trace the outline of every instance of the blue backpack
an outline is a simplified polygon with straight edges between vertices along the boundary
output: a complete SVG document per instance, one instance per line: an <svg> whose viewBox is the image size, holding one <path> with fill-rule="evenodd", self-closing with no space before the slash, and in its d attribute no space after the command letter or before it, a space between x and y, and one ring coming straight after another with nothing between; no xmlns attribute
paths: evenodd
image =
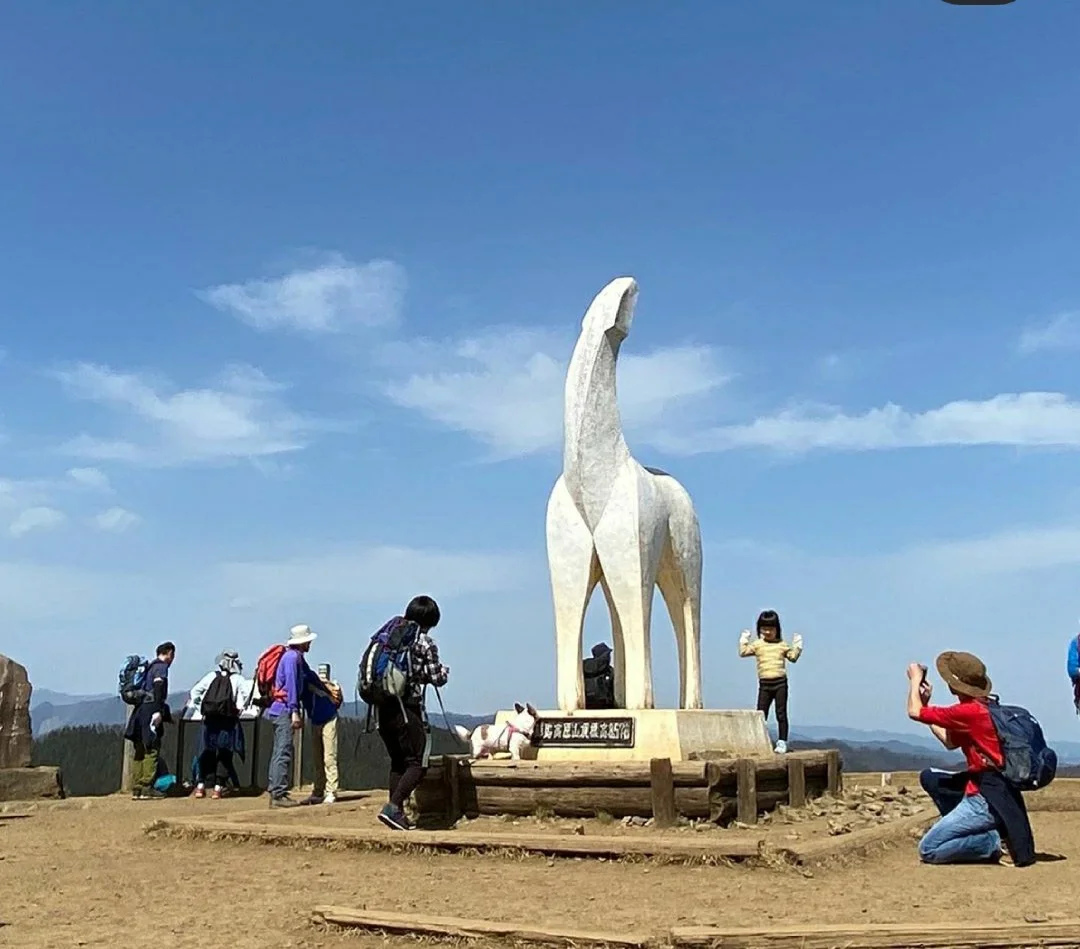
<svg viewBox="0 0 1080 949"><path fill-rule="evenodd" d="M405 698L412 675L411 654L419 632L418 624L396 616L374 634L360 662L357 683L357 691L361 699L370 706L378 706L391 699L401 701Z"/></svg>
<svg viewBox="0 0 1080 949"><path fill-rule="evenodd" d="M152 697L152 692L147 689L146 676L150 661L137 655L129 655L118 676L118 693L124 703L137 706Z"/></svg>
<svg viewBox="0 0 1080 949"><path fill-rule="evenodd" d="M1004 765L1000 770L1008 783L1022 791L1035 790L1045 787L1055 779L1057 766L1057 756L1055 751L1047 746L1040 723L1029 711L1021 707L1001 705L996 697L992 696L987 704L1004 757Z"/></svg>

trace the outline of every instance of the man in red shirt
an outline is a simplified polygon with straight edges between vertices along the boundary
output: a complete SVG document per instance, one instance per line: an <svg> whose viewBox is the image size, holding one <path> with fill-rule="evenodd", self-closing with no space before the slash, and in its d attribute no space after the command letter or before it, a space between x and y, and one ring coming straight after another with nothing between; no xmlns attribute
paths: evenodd
<svg viewBox="0 0 1080 949"><path fill-rule="evenodd" d="M928 863L986 862L1001 859L1002 843L997 820L978 784L979 774L998 771L1004 765L1004 758L987 703L993 687L983 663L971 653L946 651L936 659L937 670L958 702L950 707L929 705L932 688L926 680L926 667L916 663L908 666L909 690L907 709L910 718L927 725L946 749L961 749L966 759L967 771L959 775L936 771L924 772L923 784L943 816L925 835L919 845L920 858Z"/></svg>

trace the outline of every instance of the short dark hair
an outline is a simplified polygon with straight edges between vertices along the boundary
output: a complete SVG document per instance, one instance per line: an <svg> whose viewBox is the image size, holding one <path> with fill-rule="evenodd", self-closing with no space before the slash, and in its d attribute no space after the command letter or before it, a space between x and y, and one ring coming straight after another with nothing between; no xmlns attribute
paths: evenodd
<svg viewBox="0 0 1080 949"><path fill-rule="evenodd" d="M156 651L157 656L167 655L167 654L176 652L176 645L170 641L166 641L157 646Z"/></svg>
<svg viewBox="0 0 1080 949"><path fill-rule="evenodd" d="M435 600L429 596L422 595L412 598L405 610L405 619L416 623L421 629L428 630L437 626L441 617L440 610Z"/></svg>
<svg viewBox="0 0 1080 949"><path fill-rule="evenodd" d="M780 618L777 612L773 610L764 610L759 615L756 626L759 632L764 627L771 627L776 629L778 633L782 632Z"/></svg>

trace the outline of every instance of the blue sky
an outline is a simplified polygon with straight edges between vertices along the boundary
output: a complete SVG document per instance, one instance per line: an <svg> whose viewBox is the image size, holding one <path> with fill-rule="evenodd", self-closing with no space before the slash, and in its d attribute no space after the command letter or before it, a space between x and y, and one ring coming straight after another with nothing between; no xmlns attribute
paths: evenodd
<svg viewBox="0 0 1080 949"><path fill-rule="evenodd" d="M695 497L706 544L703 647L707 702L725 708L753 701L754 669L734 656L738 633L767 605L805 635L807 654L793 673L793 721L897 728L903 722L904 664L952 647L980 653L1008 699L1028 704L1062 738L1074 727L1064 652L1077 627L1080 286L1077 176L1080 6L1023 1L990 10L925 3L591 3L578 5L417 4L402 8L330 2L303 11L282 2L192 3L169 9L113 1L56 10L25 2L5 4L0 35L0 264L4 297L0 317L0 596L6 620L0 649L27 664L37 685L72 692L109 691L123 656L172 637L180 646L175 679L194 681L224 645L253 657L297 621L321 631L316 651L350 687L366 636L415 592L431 592L445 608L440 640L453 674L447 703L465 712L553 698L553 635L543 535L546 498L560 470L561 382L583 309L609 278L632 273L642 293L619 369L624 423L636 457L674 472ZM675 698L674 645L661 610L653 632L657 696ZM590 611L587 645L605 633L600 598Z"/></svg>

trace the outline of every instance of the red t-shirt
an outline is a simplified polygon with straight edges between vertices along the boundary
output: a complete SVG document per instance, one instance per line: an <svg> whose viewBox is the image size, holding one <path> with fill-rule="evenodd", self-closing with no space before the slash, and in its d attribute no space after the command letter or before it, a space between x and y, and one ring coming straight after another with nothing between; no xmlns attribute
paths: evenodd
<svg viewBox="0 0 1080 949"><path fill-rule="evenodd" d="M979 772L998 769L1003 766L1004 760L996 730L985 701L972 698L962 697L956 705L946 707L936 706L925 706L920 712L919 721L925 724L940 726L946 730L951 742L957 745L964 754L969 772ZM966 788L966 795L978 793L978 787L973 781L969 781Z"/></svg>

